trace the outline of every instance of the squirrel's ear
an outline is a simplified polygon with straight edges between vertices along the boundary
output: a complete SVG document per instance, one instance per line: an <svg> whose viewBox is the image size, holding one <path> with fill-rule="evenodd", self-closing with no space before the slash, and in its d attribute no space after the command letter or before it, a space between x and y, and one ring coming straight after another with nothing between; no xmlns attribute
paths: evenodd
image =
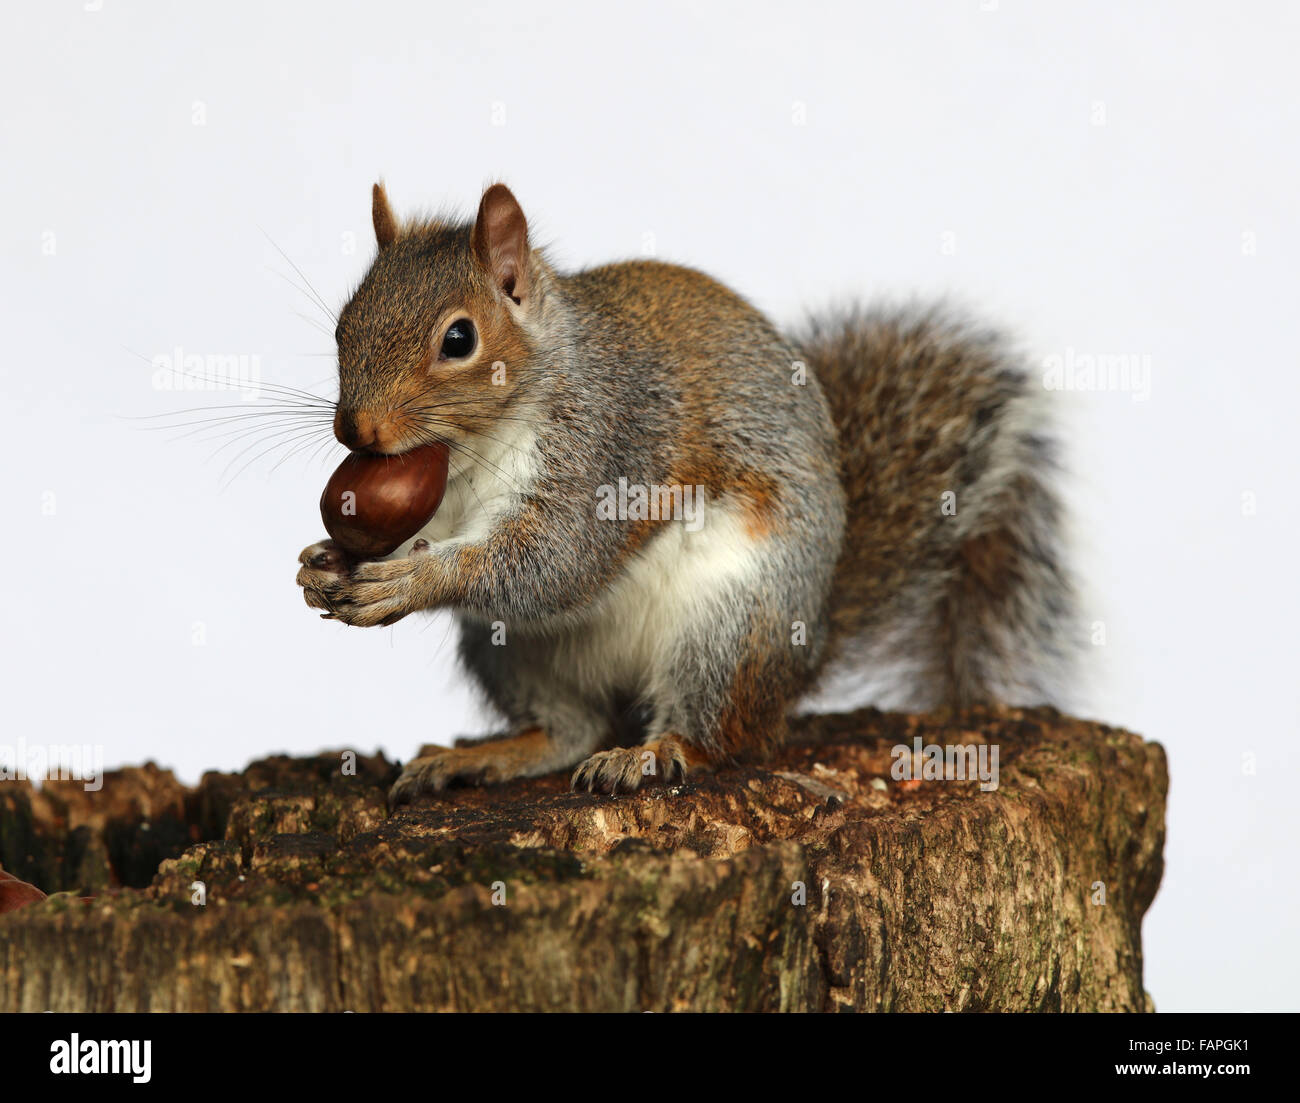
<svg viewBox="0 0 1300 1103"><path fill-rule="evenodd" d="M529 250L526 219L516 199L504 184L493 184L483 195L471 236L471 244L474 254L487 270L500 290L520 305L528 296Z"/></svg>
<svg viewBox="0 0 1300 1103"><path fill-rule="evenodd" d="M397 221L391 209L382 183L375 183L372 192L372 219L378 246L382 250L392 243L398 235Z"/></svg>

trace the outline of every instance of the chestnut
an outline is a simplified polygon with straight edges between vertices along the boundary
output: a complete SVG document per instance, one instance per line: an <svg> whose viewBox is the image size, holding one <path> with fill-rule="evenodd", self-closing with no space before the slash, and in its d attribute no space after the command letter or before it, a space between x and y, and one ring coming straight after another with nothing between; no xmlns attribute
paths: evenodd
<svg viewBox="0 0 1300 1103"><path fill-rule="evenodd" d="M345 458L328 481L320 501L322 520L331 538L349 554L359 559L385 557L417 533L437 511L445 492L449 462L448 448L440 442L393 455L357 451Z"/></svg>
<svg viewBox="0 0 1300 1103"><path fill-rule="evenodd" d="M16 910L31 903L46 899L46 894L35 886L10 875L0 874L0 913Z"/></svg>

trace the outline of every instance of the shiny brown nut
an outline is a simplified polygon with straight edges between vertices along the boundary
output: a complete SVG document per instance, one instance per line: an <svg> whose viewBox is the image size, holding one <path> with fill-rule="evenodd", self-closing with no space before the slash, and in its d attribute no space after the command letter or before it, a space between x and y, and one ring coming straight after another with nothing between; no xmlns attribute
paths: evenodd
<svg viewBox="0 0 1300 1103"><path fill-rule="evenodd" d="M449 458L446 446L434 443L395 456L353 451L333 473L321 497L320 508L326 530L336 543L355 558L375 558L389 554L416 533L431 519L441 503L446 487Z"/></svg>
<svg viewBox="0 0 1300 1103"><path fill-rule="evenodd" d="M10 912L25 906L46 899L46 894L33 885L10 876L5 879L0 879L0 913Z"/></svg>

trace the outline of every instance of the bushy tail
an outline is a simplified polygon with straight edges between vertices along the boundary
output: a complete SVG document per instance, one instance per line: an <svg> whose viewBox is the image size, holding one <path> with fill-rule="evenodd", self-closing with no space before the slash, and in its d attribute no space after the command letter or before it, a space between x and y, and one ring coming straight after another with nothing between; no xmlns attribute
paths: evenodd
<svg viewBox="0 0 1300 1103"><path fill-rule="evenodd" d="M841 676L870 677L876 702L894 707L964 706L991 701L1019 704L1059 702L1074 648L1073 590L1061 557L1062 508L1054 489L1057 447L1046 423L1043 392L995 334L977 329L940 311L853 311L810 322L797 341L827 396L839 434L843 477L848 497L847 532L832 591L830 660Z"/></svg>

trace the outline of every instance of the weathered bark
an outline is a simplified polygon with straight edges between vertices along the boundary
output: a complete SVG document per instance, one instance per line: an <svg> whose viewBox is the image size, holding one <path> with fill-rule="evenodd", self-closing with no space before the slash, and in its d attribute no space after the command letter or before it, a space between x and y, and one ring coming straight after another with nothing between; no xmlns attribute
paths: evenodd
<svg viewBox="0 0 1300 1103"><path fill-rule="evenodd" d="M353 777L340 772L340 755L263 760L240 775L209 775L192 791L153 766L108 774L100 794L53 782L40 791L0 781L0 865L47 891L100 894L90 903L59 895L0 917L0 1010L1147 1010L1139 926L1161 880L1166 776L1163 749L1128 733L1034 709L978 713L953 726L939 718L866 712L807 720L775 761L616 798L570 794L562 777L449 793L386 818L383 789L393 770L384 759L359 757ZM974 781L899 782L890 777L891 747L919 736L927 743L998 744L1001 787L984 793ZM192 904L195 881L206 885L206 904Z"/></svg>

